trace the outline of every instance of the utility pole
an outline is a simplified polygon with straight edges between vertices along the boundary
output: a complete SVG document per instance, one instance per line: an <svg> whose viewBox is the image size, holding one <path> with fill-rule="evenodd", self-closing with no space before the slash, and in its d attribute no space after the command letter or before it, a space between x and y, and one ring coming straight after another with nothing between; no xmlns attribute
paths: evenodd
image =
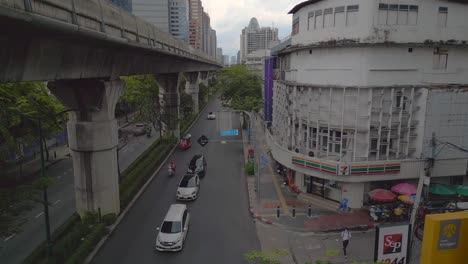
<svg viewBox="0 0 468 264"><path fill-rule="evenodd" d="M43 199L44 213L46 232L46 238L47 256L48 262L51 263L52 253L52 244L50 230L50 223L48 205L47 181L44 181L46 185L42 186L43 188ZM45 168L44 153L42 129L42 122L40 118L38 119L39 133L40 150L41 168L41 177L42 179L46 179L45 172Z"/></svg>

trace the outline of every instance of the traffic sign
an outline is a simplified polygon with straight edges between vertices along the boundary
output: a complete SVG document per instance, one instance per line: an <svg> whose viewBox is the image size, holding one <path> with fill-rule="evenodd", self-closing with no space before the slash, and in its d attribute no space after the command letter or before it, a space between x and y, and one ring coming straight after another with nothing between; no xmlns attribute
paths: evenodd
<svg viewBox="0 0 468 264"><path fill-rule="evenodd" d="M221 130L220 132L221 136L237 136L239 134L238 129L233 129L231 130Z"/></svg>
<svg viewBox="0 0 468 264"><path fill-rule="evenodd" d="M201 135L198 139L197 141L203 148L207 143L208 145L208 140L209 140L205 135Z"/></svg>

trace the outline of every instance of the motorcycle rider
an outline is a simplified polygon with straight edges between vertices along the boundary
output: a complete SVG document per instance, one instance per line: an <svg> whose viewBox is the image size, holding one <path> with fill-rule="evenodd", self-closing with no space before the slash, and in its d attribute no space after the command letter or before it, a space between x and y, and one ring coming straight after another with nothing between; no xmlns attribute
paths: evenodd
<svg viewBox="0 0 468 264"><path fill-rule="evenodd" d="M175 173L176 169L176 165L175 161L171 161L169 164L168 169L170 174L172 173L170 172Z"/></svg>

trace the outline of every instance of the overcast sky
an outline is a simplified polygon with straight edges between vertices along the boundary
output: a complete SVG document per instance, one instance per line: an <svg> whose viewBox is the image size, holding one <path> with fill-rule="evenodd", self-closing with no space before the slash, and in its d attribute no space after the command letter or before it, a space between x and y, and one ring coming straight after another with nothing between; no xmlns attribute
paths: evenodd
<svg viewBox="0 0 468 264"><path fill-rule="evenodd" d="M279 38L281 39L289 35L291 31L292 16L287 14L295 5L305 0L202 0L205 11L210 15L212 28L216 30L217 34L218 47L222 48L225 55L235 56L240 48L240 38L241 30L247 26L252 17L256 17L261 27L273 26L279 28Z"/></svg>

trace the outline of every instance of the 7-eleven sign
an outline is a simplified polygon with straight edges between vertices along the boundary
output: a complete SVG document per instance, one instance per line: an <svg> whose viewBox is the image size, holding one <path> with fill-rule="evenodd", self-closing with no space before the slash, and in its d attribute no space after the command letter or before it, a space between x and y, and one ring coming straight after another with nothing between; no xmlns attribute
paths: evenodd
<svg viewBox="0 0 468 264"><path fill-rule="evenodd" d="M338 165L338 167L337 174L343 176L350 175L351 170L351 166L349 165Z"/></svg>

